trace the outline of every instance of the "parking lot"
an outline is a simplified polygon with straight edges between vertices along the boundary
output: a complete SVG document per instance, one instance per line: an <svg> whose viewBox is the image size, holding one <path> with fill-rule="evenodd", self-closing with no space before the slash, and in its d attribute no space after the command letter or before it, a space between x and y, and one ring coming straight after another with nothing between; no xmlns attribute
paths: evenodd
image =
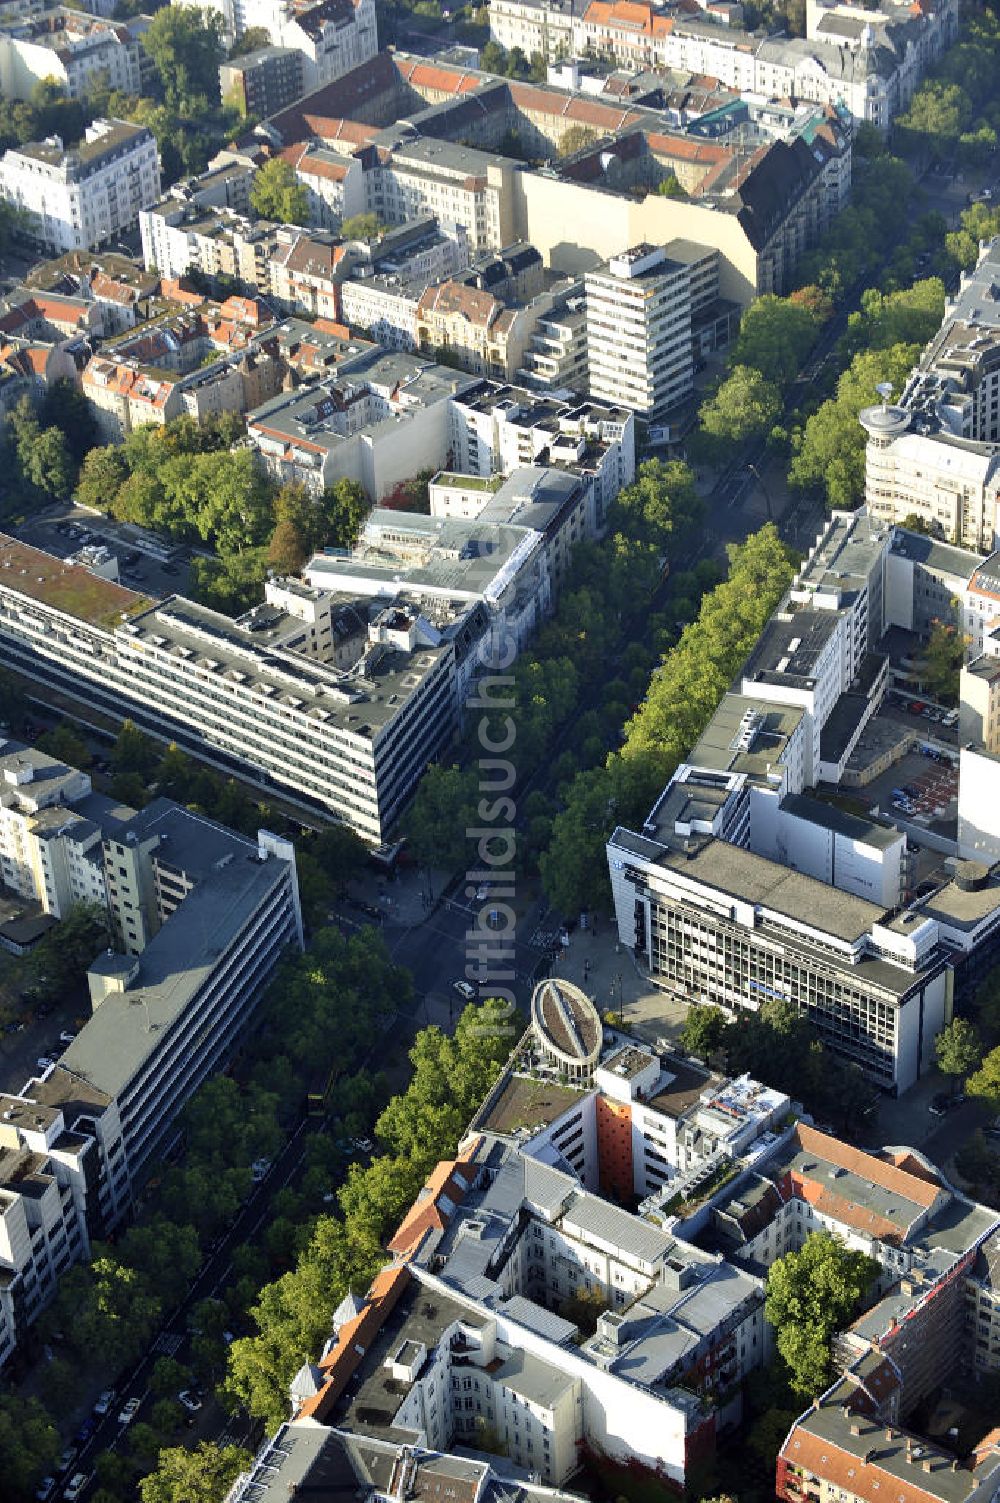
<svg viewBox="0 0 1000 1503"><path fill-rule="evenodd" d="M948 838L954 838L957 815L958 764L942 752L929 756L914 750L859 792L884 816L892 820L925 827Z"/></svg>
<svg viewBox="0 0 1000 1503"><path fill-rule="evenodd" d="M137 528L67 504L54 507L11 530L21 541L62 558L74 553L85 544L104 544L117 556L121 584L158 598L186 591L189 571L187 550L170 546Z"/></svg>

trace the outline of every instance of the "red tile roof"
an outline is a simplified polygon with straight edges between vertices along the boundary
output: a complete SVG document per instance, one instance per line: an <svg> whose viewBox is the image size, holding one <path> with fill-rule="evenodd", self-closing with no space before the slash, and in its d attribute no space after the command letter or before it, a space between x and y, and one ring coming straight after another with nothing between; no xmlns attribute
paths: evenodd
<svg viewBox="0 0 1000 1503"><path fill-rule="evenodd" d="M389 1315L409 1285L412 1276L404 1263L381 1270L370 1286L364 1307L359 1315L338 1330L334 1346L318 1365L324 1377L323 1387L303 1404L299 1417L324 1421L345 1389Z"/></svg>

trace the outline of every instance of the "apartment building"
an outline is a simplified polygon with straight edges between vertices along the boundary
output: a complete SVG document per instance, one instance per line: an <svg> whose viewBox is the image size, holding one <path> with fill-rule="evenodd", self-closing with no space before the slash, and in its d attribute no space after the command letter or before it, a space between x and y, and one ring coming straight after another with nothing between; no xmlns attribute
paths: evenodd
<svg viewBox="0 0 1000 1503"><path fill-rule="evenodd" d="M573 280L556 298L551 309L540 318L530 337L517 378L519 382L540 391L556 394L581 391L587 388L587 347L586 306L583 281Z"/></svg>
<svg viewBox="0 0 1000 1503"><path fill-rule="evenodd" d="M6 98L28 100L35 86L46 79L55 80L70 98L81 99L98 84L124 94L138 96L142 91L145 59L139 36L126 22L113 22L63 6L55 6L26 18L0 21L0 88Z"/></svg>
<svg viewBox="0 0 1000 1503"><path fill-rule="evenodd" d="M92 1164L91 1144L84 1138L66 1130L62 1113L37 1107L16 1097L0 1094L0 1371L13 1355L20 1338L55 1295L59 1277L73 1264L90 1256L90 1237L87 1220L89 1170Z"/></svg>
<svg viewBox="0 0 1000 1503"><path fill-rule="evenodd" d="M279 481L298 480L316 494L341 477L357 481L371 500L377 502L399 483L424 468L437 469L445 462L448 451L451 400L472 386L472 378L414 355L359 344L356 357L342 363L336 376L285 391L248 415L248 436L264 469Z"/></svg>
<svg viewBox="0 0 1000 1503"><path fill-rule="evenodd" d="M317 143L304 143L284 151L282 155L292 166L298 179L307 190L310 223L318 227L338 230L343 221L363 212L365 207L365 192L361 159L327 149Z"/></svg>
<svg viewBox="0 0 1000 1503"><path fill-rule="evenodd" d="M608 507L621 488L631 483L635 475L634 415L626 408L540 394L523 388L482 380L451 400L449 447L455 473L485 478L526 465L565 466L588 477L592 488L592 511L587 520L591 536L602 536Z"/></svg>
<svg viewBox="0 0 1000 1503"><path fill-rule="evenodd" d="M336 80L376 55L378 50L376 15L374 0L212 0L208 8L220 15L224 34L230 43L252 28L261 28L269 34L270 46L299 53L302 85L299 93L317 89ZM192 0L178 0L184 5Z"/></svg>
<svg viewBox="0 0 1000 1503"><path fill-rule="evenodd" d="M917 22L899 6L889 4L874 12L855 5L816 8L806 38L762 37L742 29L729 15L698 15L627 0L591 0L578 8L559 0L501 0L490 12L491 36L507 48L520 46L529 57L535 51L548 61L566 57L596 55L633 69L681 69L712 78L731 89L772 99L794 98L826 105L846 105L856 119L886 131L895 115L905 110L925 69L957 35L957 8L948 1L924 10Z"/></svg>
<svg viewBox="0 0 1000 1503"><path fill-rule="evenodd" d="M0 196L28 215L32 237L57 254L76 249L90 249L113 239L136 223L141 212L156 202L160 195L159 159L155 139L149 129L118 120L97 120L87 127L84 141L67 151L59 138L8 149L0 162Z"/></svg>
<svg viewBox="0 0 1000 1503"><path fill-rule="evenodd" d="M400 224L412 218L429 215L464 226L473 253L496 252L520 238L515 231L513 185L516 164L493 153L441 139L390 132L391 150L381 151L365 177L366 207L388 224Z"/></svg>
<svg viewBox="0 0 1000 1503"><path fill-rule="evenodd" d="M982 1503L994 1496L1000 1477L1000 1437L995 1430L963 1461L936 1440L887 1422L879 1412L872 1413L872 1399L867 1385L845 1376L817 1401L816 1407L796 1421L778 1457L776 1495L786 1503L802 1503L806 1498L828 1503L835 1499L850 1503L871 1497L878 1488L908 1503Z"/></svg>
<svg viewBox="0 0 1000 1503"><path fill-rule="evenodd" d="M242 113L264 119L291 104L306 92L304 54L295 48L282 46L267 46L223 63L219 70L220 87L223 101L235 103Z"/></svg>
<svg viewBox="0 0 1000 1503"><path fill-rule="evenodd" d="M997 498L1000 491L995 450L1000 433L1000 321L994 293L1000 264L1000 243L983 244L977 266L963 277L956 297L948 302L940 331L928 344L895 405L885 397L881 405L862 410L861 421L866 433L866 500L871 513L896 522L913 513L948 542L991 554L997 537Z"/></svg>
<svg viewBox="0 0 1000 1503"><path fill-rule="evenodd" d="M553 607L576 546L587 533L589 486L580 476L537 468L515 470L503 484L487 485L471 477L439 476L433 486L432 514L428 517L375 507L370 513L355 546L342 554L318 554L303 568L303 577L324 602L327 615L339 603L354 602L355 613L366 601L418 610L445 639L455 641L455 696L459 709L470 696L482 670L474 650L489 633L499 633L515 652L524 648ZM448 504L476 491L480 508L470 516ZM268 586L268 600L277 600L290 582L282 581Z"/></svg>
<svg viewBox="0 0 1000 1503"><path fill-rule="evenodd" d="M663 416L691 394L693 382L690 279L687 267L669 260L663 247L642 243L614 257L585 278L587 362L590 394L597 400L621 403L647 418Z"/></svg>
<svg viewBox="0 0 1000 1503"><path fill-rule="evenodd" d="M4 537L0 555L0 638L9 661L118 718L125 717L218 765L349 825L377 846L404 808L424 767L450 741L455 727L454 642L443 639L415 613L391 609L368 625L361 654L348 673L296 651L303 623L276 609L234 620L175 596L155 606L142 596Z"/></svg>
<svg viewBox="0 0 1000 1503"><path fill-rule="evenodd" d="M416 282L405 282L393 275L376 275L358 279L348 279L339 284L339 305L342 318L349 327L363 330L381 346L396 350L413 351L418 350L418 306L426 290L422 279Z"/></svg>
<svg viewBox="0 0 1000 1503"><path fill-rule="evenodd" d="M61 920L76 903L107 904L100 825L89 813L92 790L90 777L35 749L10 741L0 744L0 883L38 906L43 913Z"/></svg>
<svg viewBox="0 0 1000 1503"><path fill-rule="evenodd" d="M416 334L418 346L428 353L449 352L472 374L499 379L512 379L520 367L539 313L548 300L538 298L526 307L508 307L491 292L458 280L449 280L426 289L418 299L416 313Z"/></svg>

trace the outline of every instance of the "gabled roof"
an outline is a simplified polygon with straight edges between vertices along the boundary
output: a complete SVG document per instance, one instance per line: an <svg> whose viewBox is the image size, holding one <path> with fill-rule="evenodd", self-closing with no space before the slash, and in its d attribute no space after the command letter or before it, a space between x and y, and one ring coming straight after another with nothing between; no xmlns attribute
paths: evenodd
<svg viewBox="0 0 1000 1503"><path fill-rule="evenodd" d="M455 1210L467 1193L473 1178L472 1161L479 1141L476 1137L458 1159L441 1161L432 1172L388 1245L389 1251L407 1259L416 1253L426 1236L436 1230L443 1231L451 1220Z"/></svg>
<svg viewBox="0 0 1000 1503"><path fill-rule="evenodd" d="M392 1310L408 1287L412 1276L407 1266L401 1263L382 1270L371 1283L366 1304L359 1315L343 1325L337 1332L335 1341L319 1365L322 1376L322 1384L317 1393L304 1402L299 1416L323 1422L353 1376Z"/></svg>

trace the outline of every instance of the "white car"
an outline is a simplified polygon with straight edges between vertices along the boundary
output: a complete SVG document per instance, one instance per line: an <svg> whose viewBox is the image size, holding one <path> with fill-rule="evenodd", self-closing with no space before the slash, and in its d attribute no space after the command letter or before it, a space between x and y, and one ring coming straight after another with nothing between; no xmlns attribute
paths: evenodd
<svg viewBox="0 0 1000 1503"><path fill-rule="evenodd" d="M120 1424L126 1426L130 1424L141 1406L141 1399L137 1396L129 1399L123 1407L118 1416L118 1420Z"/></svg>
<svg viewBox="0 0 1000 1503"><path fill-rule="evenodd" d="M90 1481L90 1476L82 1472L76 1472L64 1489L63 1496L67 1503L75 1503Z"/></svg>
<svg viewBox="0 0 1000 1503"><path fill-rule="evenodd" d="M467 981L463 980L458 980L453 983L453 989L467 1001L471 1001L475 998L476 994L475 988Z"/></svg>
<svg viewBox="0 0 1000 1503"><path fill-rule="evenodd" d="M36 1067L38 1071L43 1073L51 1066L55 1063L55 1060L48 1056L39 1056L36 1061Z"/></svg>
<svg viewBox="0 0 1000 1503"><path fill-rule="evenodd" d="M93 1413L97 1416L101 1417L107 1415L112 1405L115 1395L113 1390L109 1389L102 1392L96 1402L93 1409Z"/></svg>
<svg viewBox="0 0 1000 1503"><path fill-rule="evenodd" d="M183 1390L178 1395L178 1400L188 1413L193 1414L197 1413L202 1406L202 1399L197 1394L190 1390Z"/></svg>

